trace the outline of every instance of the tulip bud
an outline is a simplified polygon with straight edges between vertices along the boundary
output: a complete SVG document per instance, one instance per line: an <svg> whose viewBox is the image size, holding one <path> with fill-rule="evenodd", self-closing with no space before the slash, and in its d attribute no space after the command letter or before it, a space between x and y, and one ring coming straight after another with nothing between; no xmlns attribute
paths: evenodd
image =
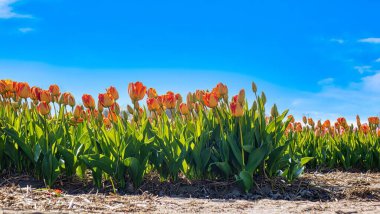
<svg viewBox="0 0 380 214"><path fill-rule="evenodd" d="M261 96L263 104L264 105L265 105L267 100L264 92L262 92Z"/></svg>
<svg viewBox="0 0 380 214"><path fill-rule="evenodd" d="M127 105L127 109L129 113L133 115L134 111L132 107L129 105Z"/></svg>
<svg viewBox="0 0 380 214"><path fill-rule="evenodd" d="M120 113L120 107L117 102L115 102L111 105L110 110L116 114L117 115L121 114Z"/></svg>
<svg viewBox="0 0 380 214"><path fill-rule="evenodd" d="M303 116L302 119L304 124L307 124L307 120L306 116Z"/></svg>
<svg viewBox="0 0 380 214"><path fill-rule="evenodd" d="M241 89L239 93L238 100L241 105L244 105L245 101L245 90L243 89Z"/></svg>
<svg viewBox="0 0 380 214"><path fill-rule="evenodd" d="M257 109L257 104L256 100L255 100L252 105L252 110L254 113Z"/></svg>
<svg viewBox="0 0 380 214"><path fill-rule="evenodd" d="M37 111L42 115L46 115L50 113L50 106L47 102L43 101L37 106Z"/></svg>
<svg viewBox="0 0 380 214"><path fill-rule="evenodd" d="M74 110L73 114L74 118L79 119L77 118L81 118L83 109L82 106L77 105Z"/></svg>
<svg viewBox="0 0 380 214"><path fill-rule="evenodd" d="M111 86L107 89L107 93L111 95L114 100L120 99L119 98L119 94L116 88L112 86Z"/></svg>
<svg viewBox="0 0 380 214"><path fill-rule="evenodd" d="M253 81L252 84L252 90L256 95L257 91L257 87L255 83Z"/></svg>
<svg viewBox="0 0 380 214"><path fill-rule="evenodd" d="M97 106L99 112L103 112L104 108L100 102L101 101L98 101Z"/></svg>
<svg viewBox="0 0 380 214"><path fill-rule="evenodd" d="M273 117L277 117L279 113L278 114L278 110L276 105L275 103L271 109L271 116Z"/></svg>

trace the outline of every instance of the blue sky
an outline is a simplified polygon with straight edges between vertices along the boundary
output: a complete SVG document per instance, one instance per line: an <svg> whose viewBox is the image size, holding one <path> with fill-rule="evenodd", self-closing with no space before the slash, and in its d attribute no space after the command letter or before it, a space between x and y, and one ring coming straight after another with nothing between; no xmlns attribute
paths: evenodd
<svg viewBox="0 0 380 214"><path fill-rule="evenodd" d="M34 85L45 87L52 83L58 83L63 90L72 91L79 100L82 93L96 95L110 85L116 86L122 95L120 103L125 105L128 101L126 90L129 82L140 80L150 87L155 87L161 93L171 90L185 94L198 88L211 89L219 80L229 85L230 95L237 93L240 88L250 89L250 83L253 79L267 95L270 104L276 102L281 109L289 108L297 117L306 115L322 119L345 116L352 121L357 113L364 117L380 114L380 30L378 26L380 1L349 1L226 1L220 0L164 1L123 1L25 0L0 0L0 79L9 78L19 81L27 81Z"/></svg>

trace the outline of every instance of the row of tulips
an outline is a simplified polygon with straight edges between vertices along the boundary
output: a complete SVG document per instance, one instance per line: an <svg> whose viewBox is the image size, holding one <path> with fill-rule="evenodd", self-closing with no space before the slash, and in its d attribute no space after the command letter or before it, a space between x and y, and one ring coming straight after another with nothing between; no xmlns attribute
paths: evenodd
<svg viewBox="0 0 380 214"><path fill-rule="evenodd" d="M316 122L311 118L303 117L302 122L295 122L291 115L287 117L291 120L288 126L285 134L291 141L291 149L303 156L310 156L315 158L309 163L309 167L316 168L339 168L347 170L353 169L370 170L380 170L380 136L379 117L368 117L368 123L362 123L359 116L356 117L356 127L352 124L348 124L345 118L341 117L333 124L329 120Z"/></svg>
<svg viewBox="0 0 380 214"><path fill-rule="evenodd" d="M115 188L124 188L127 182L131 182L138 188L147 172L157 172L163 180L176 180L180 174L190 179L229 179L234 178L248 191L253 187L255 175L272 176L281 176L290 181L299 176L308 162L312 166L323 165L331 167L344 166L374 169L379 168L378 156L379 152L376 121L371 120L368 132L364 123L356 130L340 121L339 126L330 126L330 122L315 125L311 118L303 124L294 121L291 116L286 117L287 111L280 114L275 104L271 109L270 116L265 114L266 97L264 93L258 94L256 85L252 83L252 90L255 96L254 102L249 106L243 89L229 101L227 85L220 83L210 91L198 90L193 93L188 93L184 101L181 95L170 91L159 96L154 88L148 88L140 82L128 84L128 93L133 104L124 109L118 105L119 94L115 87L110 87L103 93L99 94L97 101L89 94L82 95L82 105L78 104L72 94L68 92L62 93L57 85L51 85L48 90L30 86L26 83L9 80L0 80L0 169L14 169L30 173L45 181L47 186L52 186L59 176L86 178L91 171L93 182L100 187L105 180L111 181Z"/></svg>

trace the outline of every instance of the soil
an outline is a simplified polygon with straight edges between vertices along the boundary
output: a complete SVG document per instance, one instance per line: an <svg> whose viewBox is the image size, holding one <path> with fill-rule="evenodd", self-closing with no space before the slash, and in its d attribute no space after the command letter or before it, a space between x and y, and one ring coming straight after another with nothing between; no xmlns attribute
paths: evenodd
<svg viewBox="0 0 380 214"><path fill-rule="evenodd" d="M191 182L183 178L175 182L160 182L159 178L155 175L148 176L142 186L136 190L130 184L125 190L114 193L110 185L105 184L104 188L98 190L89 183L73 179L69 180L61 179L55 189L45 189L43 183L26 175L0 174L0 213L71 213L75 212L82 213L124 213L128 212L145 213L251 213L255 212L268 213L380 213L380 173L341 172L336 170L335 172L309 172L302 175L302 177L290 184L280 179L270 180L258 177L255 178L256 184L255 189L248 193L243 192L239 186L232 180L227 182L202 180Z"/></svg>

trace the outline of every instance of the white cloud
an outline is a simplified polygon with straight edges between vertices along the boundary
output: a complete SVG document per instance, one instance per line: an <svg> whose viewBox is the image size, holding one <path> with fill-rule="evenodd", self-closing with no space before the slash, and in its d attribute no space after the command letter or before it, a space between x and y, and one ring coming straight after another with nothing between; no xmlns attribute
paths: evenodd
<svg viewBox="0 0 380 214"><path fill-rule="evenodd" d="M373 37L369 38L364 38L359 40L359 42L368 43L380 44L380 38L376 38Z"/></svg>
<svg viewBox="0 0 380 214"><path fill-rule="evenodd" d="M317 82L319 86L320 85L329 85L333 83L334 82L334 78L326 78L324 79L323 79Z"/></svg>
<svg viewBox="0 0 380 214"><path fill-rule="evenodd" d="M330 39L331 42L335 42L339 44L343 44L345 41L342 39Z"/></svg>
<svg viewBox="0 0 380 214"><path fill-rule="evenodd" d="M379 58L374 61L376 62L380 62L380 58Z"/></svg>
<svg viewBox="0 0 380 214"><path fill-rule="evenodd" d="M4 19L19 18L32 18L32 16L31 15L21 14L14 12L13 8L11 5L19 0L0 0L0 19Z"/></svg>
<svg viewBox="0 0 380 214"><path fill-rule="evenodd" d="M354 69L358 71L358 72L362 74L368 72L372 72L372 67L367 65L362 65L364 66L355 66Z"/></svg>
<svg viewBox="0 0 380 214"><path fill-rule="evenodd" d="M22 33L28 33L34 31L34 29L33 28L25 27L23 28L19 28L18 31Z"/></svg>
<svg viewBox="0 0 380 214"><path fill-rule="evenodd" d="M380 92L380 73L377 73L371 76L367 76L363 78L362 77L363 87L364 89L369 91L376 92Z"/></svg>

